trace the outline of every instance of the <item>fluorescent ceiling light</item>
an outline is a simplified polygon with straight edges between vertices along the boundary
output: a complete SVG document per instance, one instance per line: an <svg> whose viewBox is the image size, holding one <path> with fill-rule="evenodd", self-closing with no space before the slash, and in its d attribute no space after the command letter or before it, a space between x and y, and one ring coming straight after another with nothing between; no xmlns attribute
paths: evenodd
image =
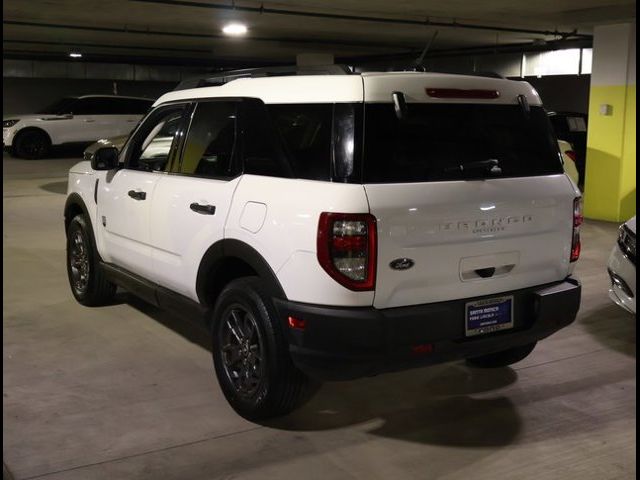
<svg viewBox="0 0 640 480"><path fill-rule="evenodd" d="M243 35L247 33L247 29L246 25L238 23L230 23L232 24L225 25L222 30L225 34L233 36L238 36Z"/></svg>
<svg viewBox="0 0 640 480"><path fill-rule="evenodd" d="M72 58L81 58L82 56L82 54L77 52L72 52L68 55Z"/></svg>

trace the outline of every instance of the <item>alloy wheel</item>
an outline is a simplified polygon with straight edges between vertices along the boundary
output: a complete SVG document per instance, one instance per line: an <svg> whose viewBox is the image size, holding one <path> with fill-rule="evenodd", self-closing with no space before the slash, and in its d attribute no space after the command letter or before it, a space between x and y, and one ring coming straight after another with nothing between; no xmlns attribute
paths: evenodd
<svg viewBox="0 0 640 480"><path fill-rule="evenodd" d="M76 230L72 235L70 248L69 259L72 281L72 285L74 289L78 294L82 294L86 292L89 282L90 266L87 245L82 231Z"/></svg>
<svg viewBox="0 0 640 480"><path fill-rule="evenodd" d="M222 359L225 372L229 380L233 386L238 396L247 399L253 398L265 382L266 374L265 349L261 331L258 327L255 317L244 307L238 304L234 304L227 309L223 318L220 339Z"/></svg>

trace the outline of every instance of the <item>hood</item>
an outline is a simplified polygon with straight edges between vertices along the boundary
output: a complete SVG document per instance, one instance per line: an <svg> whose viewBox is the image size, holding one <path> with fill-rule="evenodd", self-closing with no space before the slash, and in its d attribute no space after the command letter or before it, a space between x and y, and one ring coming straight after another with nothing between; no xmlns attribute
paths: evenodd
<svg viewBox="0 0 640 480"><path fill-rule="evenodd" d="M636 232L636 216L633 217L624 224L635 234Z"/></svg>
<svg viewBox="0 0 640 480"><path fill-rule="evenodd" d="M120 151L128 138L128 134L123 136L111 137L110 138L100 139L85 149L85 155L94 153L98 148L107 147L115 147Z"/></svg>

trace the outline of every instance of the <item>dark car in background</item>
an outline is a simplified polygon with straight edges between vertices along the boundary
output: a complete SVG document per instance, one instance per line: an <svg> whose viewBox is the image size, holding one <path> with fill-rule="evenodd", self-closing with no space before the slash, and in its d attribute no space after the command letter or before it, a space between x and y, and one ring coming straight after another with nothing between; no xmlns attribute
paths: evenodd
<svg viewBox="0 0 640 480"><path fill-rule="evenodd" d="M572 146L575 157L574 159L579 175L579 188L584 188L586 162L587 132L588 120L588 115L583 113L562 111L560 112L549 112L548 114L558 139L569 142Z"/></svg>

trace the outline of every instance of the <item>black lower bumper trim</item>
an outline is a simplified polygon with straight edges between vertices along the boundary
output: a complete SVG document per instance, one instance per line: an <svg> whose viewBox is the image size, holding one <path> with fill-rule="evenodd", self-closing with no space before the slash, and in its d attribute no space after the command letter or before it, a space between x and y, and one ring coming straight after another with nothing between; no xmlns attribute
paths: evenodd
<svg viewBox="0 0 640 480"><path fill-rule="evenodd" d="M297 303L274 299L278 311L288 333L289 349L295 365L312 377L322 380L346 380L465 358L474 357L541 340L574 321L580 305L581 287L577 280L569 278L561 282L480 297L413 306L387 309L363 308L337 308ZM473 337L465 337L464 312L466 302L505 295L514 295L513 309L514 325L512 329ZM290 315L305 321L305 330L289 328L287 320Z"/></svg>

